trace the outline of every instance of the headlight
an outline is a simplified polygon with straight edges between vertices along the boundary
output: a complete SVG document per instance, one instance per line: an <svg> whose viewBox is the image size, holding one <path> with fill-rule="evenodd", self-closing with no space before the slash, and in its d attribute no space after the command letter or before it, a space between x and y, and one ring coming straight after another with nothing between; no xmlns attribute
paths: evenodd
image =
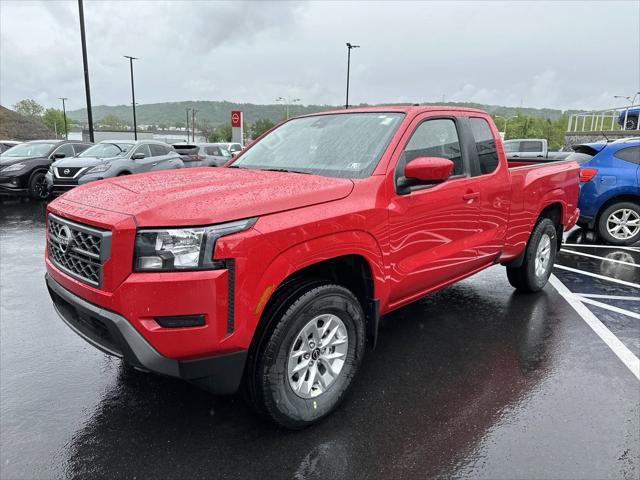
<svg viewBox="0 0 640 480"><path fill-rule="evenodd" d="M220 264L212 259L216 240L221 237L242 231L250 227L255 223L256 219L252 218L212 226L193 228L139 230L136 236L135 249L135 271L161 271L184 270L211 269L219 268Z"/></svg>
<svg viewBox="0 0 640 480"><path fill-rule="evenodd" d="M90 169L87 173L101 173L106 171L110 168L110 164L102 164L100 165L94 166L94 167Z"/></svg>
<svg viewBox="0 0 640 480"><path fill-rule="evenodd" d="M26 165L23 163L17 163L15 164L14 164L4 168L3 171L3 172L7 172L18 171L24 168L25 168Z"/></svg>

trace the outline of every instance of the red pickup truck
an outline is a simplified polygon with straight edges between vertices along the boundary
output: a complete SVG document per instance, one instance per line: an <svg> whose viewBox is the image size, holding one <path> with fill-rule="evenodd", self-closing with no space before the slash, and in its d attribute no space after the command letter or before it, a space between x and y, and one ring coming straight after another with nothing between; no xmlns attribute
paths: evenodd
<svg viewBox="0 0 640 480"><path fill-rule="evenodd" d="M505 265L510 283L521 291L536 292L547 283L564 231L572 227L578 218L579 166L571 161L509 168L497 129L486 112L464 108L412 106L339 110L292 119L264 134L226 168L203 168L156 172L104 180L74 189L49 204L47 215L46 281L57 312L76 333L98 348L138 368L190 381L214 393L232 393L242 385L257 409L284 427L300 428L317 421L336 408L354 380L368 343L376 345L379 316L495 264Z"/></svg>

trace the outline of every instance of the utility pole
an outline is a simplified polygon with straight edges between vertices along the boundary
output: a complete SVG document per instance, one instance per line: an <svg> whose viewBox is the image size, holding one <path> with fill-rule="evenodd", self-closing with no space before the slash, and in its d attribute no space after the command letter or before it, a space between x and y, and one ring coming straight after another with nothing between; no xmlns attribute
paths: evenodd
<svg viewBox="0 0 640 480"><path fill-rule="evenodd" d="M94 143L94 131L93 126L91 102L89 78L85 31L83 5L83 0L78 0L79 15L81 38L83 61L85 85L88 124L89 132L90 142Z"/></svg>
<svg viewBox="0 0 640 480"><path fill-rule="evenodd" d="M189 114L190 108L186 108L186 141L188 144L189 138L189 134L190 130L189 125Z"/></svg>
<svg viewBox="0 0 640 480"><path fill-rule="evenodd" d="M360 48L360 46L358 45L353 45L347 41L346 45L348 49L348 56L347 73L346 94L345 109L349 109L349 91L350 71L350 60L351 50L355 48Z"/></svg>
<svg viewBox="0 0 640 480"><path fill-rule="evenodd" d="M137 130L136 111L135 92L134 87L133 64L133 60L137 60L138 58L130 56L124 56L124 58L129 58L130 68L131 83L132 95L133 119L134 135L134 140L138 141L137 140Z"/></svg>
<svg viewBox="0 0 640 480"><path fill-rule="evenodd" d="M199 111L195 109L192 109L192 142L195 142L195 127L196 123L195 119L196 117L196 113Z"/></svg>
<svg viewBox="0 0 640 480"><path fill-rule="evenodd" d="M67 121L66 112L65 101L69 98L64 97L60 97L58 98L62 101L63 111L64 122L65 132L65 139L68 140L68 132Z"/></svg>

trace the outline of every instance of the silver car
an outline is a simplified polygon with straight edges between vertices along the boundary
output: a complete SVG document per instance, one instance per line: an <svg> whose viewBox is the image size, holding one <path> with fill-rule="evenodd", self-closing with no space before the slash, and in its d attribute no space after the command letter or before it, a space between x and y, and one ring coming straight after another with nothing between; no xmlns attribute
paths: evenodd
<svg viewBox="0 0 640 480"><path fill-rule="evenodd" d="M222 166L229 161L232 157L231 153L225 148L223 144L217 143L177 143L172 146L180 155L184 163L184 167L210 166L211 167Z"/></svg>
<svg viewBox="0 0 640 480"><path fill-rule="evenodd" d="M76 186L97 180L119 176L167 169L182 168L184 164L179 155L172 147L163 142L150 140L131 141L127 140L101 141L74 157L61 159L54 162L47 173L46 178L50 192L60 194Z"/></svg>

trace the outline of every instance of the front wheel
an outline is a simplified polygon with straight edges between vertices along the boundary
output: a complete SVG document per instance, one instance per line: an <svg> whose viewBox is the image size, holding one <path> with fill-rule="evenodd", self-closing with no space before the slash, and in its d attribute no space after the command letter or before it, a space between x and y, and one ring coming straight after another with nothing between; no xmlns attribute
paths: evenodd
<svg viewBox="0 0 640 480"><path fill-rule="evenodd" d="M636 130L638 127L638 118L636 117L631 117L633 118L628 118L624 128L627 130Z"/></svg>
<svg viewBox="0 0 640 480"><path fill-rule="evenodd" d="M556 256L558 239L555 225L549 218L543 218L538 222L534 228L526 248L522 265L518 267L507 267L507 276L511 285L520 291L527 292L536 292L541 290L547 283L552 271Z"/></svg>
<svg viewBox="0 0 640 480"><path fill-rule="evenodd" d="M316 285L297 294L285 308L276 309L280 316L274 319L275 327L266 337L258 354L257 367L251 381L255 382L253 390L254 402L274 421L285 428L298 429L315 423L333 411L343 399L351 385L363 358L365 346L365 323L363 310L355 296L343 286L328 284Z"/></svg>
<svg viewBox="0 0 640 480"><path fill-rule="evenodd" d="M616 245L631 245L640 240L640 205L630 202L621 202L610 206L605 209L600 216L598 223L598 233L606 242Z"/></svg>
<svg viewBox="0 0 640 480"><path fill-rule="evenodd" d="M49 190L48 185L46 179L46 175L44 171L34 172L29 181L28 190L29 195L32 199L39 200L46 200L49 196Z"/></svg>

